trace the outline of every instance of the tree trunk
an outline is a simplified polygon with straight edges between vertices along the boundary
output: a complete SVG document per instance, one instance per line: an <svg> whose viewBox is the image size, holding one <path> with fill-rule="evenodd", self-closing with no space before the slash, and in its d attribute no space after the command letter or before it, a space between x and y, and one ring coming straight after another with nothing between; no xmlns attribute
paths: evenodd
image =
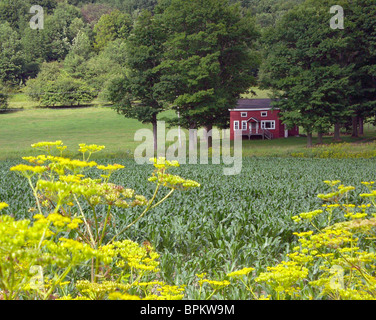
<svg viewBox="0 0 376 320"><path fill-rule="evenodd" d="M157 114L154 114L153 117L152 121L153 129L154 148L154 152L155 156L157 156L158 150L158 146L157 139L158 141L157 132Z"/></svg>
<svg viewBox="0 0 376 320"><path fill-rule="evenodd" d="M341 127L339 123L337 123L335 124L334 133L334 139L335 141L339 141L340 139L340 129Z"/></svg>
<svg viewBox="0 0 376 320"><path fill-rule="evenodd" d="M352 119L352 137L358 137L358 121L359 121L357 116L353 116Z"/></svg>
<svg viewBox="0 0 376 320"><path fill-rule="evenodd" d="M317 143L319 144L323 144L323 133L322 132L318 132L318 139Z"/></svg>
<svg viewBox="0 0 376 320"><path fill-rule="evenodd" d="M312 133L310 132L311 133L307 133L307 146L308 148L312 147L313 143L312 145Z"/></svg>
<svg viewBox="0 0 376 320"><path fill-rule="evenodd" d="M212 148L212 125L207 125L205 128L207 132L206 135L207 133L208 148Z"/></svg>
<svg viewBox="0 0 376 320"><path fill-rule="evenodd" d="M359 135L364 135L364 119L361 117L359 117Z"/></svg>
<svg viewBox="0 0 376 320"><path fill-rule="evenodd" d="M189 135L189 154L194 154L196 151L197 153L197 133L195 129L196 129L196 125L195 124L191 124L190 126Z"/></svg>

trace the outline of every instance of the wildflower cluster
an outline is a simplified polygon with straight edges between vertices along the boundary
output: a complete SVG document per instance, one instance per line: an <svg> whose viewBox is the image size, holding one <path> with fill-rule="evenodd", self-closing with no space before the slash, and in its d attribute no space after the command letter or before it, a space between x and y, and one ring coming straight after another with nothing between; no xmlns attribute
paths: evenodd
<svg viewBox="0 0 376 320"><path fill-rule="evenodd" d="M42 299L47 299L55 288L60 285L67 273L63 272L62 274L56 273L52 280L48 290L29 286L34 276L31 270L36 266L43 268L51 267L68 271L74 267L96 256L97 252L88 245L75 240L62 237L58 234L56 229L51 228L52 224L60 222L64 224L68 222L60 219L39 219L33 223L29 220L17 220L7 215L2 215L0 218L0 289L3 293L4 299L15 299L21 296L26 299L31 295L36 295Z"/></svg>
<svg viewBox="0 0 376 320"><path fill-rule="evenodd" d="M10 206L6 203L2 202L0 202L0 210L4 209L5 208L9 207Z"/></svg>
<svg viewBox="0 0 376 320"><path fill-rule="evenodd" d="M323 182L332 189L330 193L317 195L324 202L321 209L301 213L292 217L293 221L305 231L293 232L297 239L297 245L286 255L285 259L275 266L267 267L266 271L253 276L254 268L246 268L226 274L232 287L241 284L251 294L252 299L311 299L376 300L376 255L373 242L376 235L376 204L374 196L374 181L362 182L368 189L367 193L359 193L357 204L349 203L350 193L355 191L355 187L342 185L340 180ZM322 220L326 218L326 226L321 228L316 220ZM205 282L205 274L198 275L200 285ZM334 215L337 221L333 223Z"/></svg>
<svg viewBox="0 0 376 320"><path fill-rule="evenodd" d="M37 149L37 150L46 151L50 154L53 149L55 148L61 151L65 150L66 148L65 146L64 148L62 141L60 140L58 140L54 142L39 142L31 145L31 147Z"/></svg>
<svg viewBox="0 0 376 320"><path fill-rule="evenodd" d="M312 268L319 263L321 272L309 282L309 286L319 291L318 298L342 299L375 299L376 277L374 265L376 257L370 240L374 238L376 231L376 219L374 215L375 204L372 200L372 196L364 196L364 192L358 196L362 199L370 199L371 202L358 205L341 200L348 199L347 194L356 188L339 185L336 194L330 197L319 197L325 201L330 201L330 204L324 204L322 212L327 213L330 219L335 211L342 212L344 221L331 224L328 218L328 226L314 233L313 231L294 233L298 237L299 245L294 248L294 253L288 254L289 258L296 263ZM369 195L373 192L373 182L361 182L369 188ZM306 218L316 230L317 227L310 217L299 216L302 220ZM324 181L330 186L338 185L341 181ZM294 221L298 222L302 221L293 217Z"/></svg>
<svg viewBox="0 0 376 320"><path fill-rule="evenodd" d="M208 300L215 294L219 291L223 289L231 284L228 280L220 280L222 281L215 280L211 280L206 278L207 273L203 273L201 274L197 274L195 275L199 278L198 283L200 287L199 296L201 300L202 298L202 292L204 288L204 284L207 284L211 290L208 292L210 292L208 296L205 298ZM206 292L206 291L207 290L203 291Z"/></svg>
<svg viewBox="0 0 376 320"><path fill-rule="evenodd" d="M340 159L351 158L355 159L362 158L368 159L376 157L376 145L375 141L370 143L364 143L356 145L349 143L334 143L327 145L319 145L308 149L303 152L297 152L290 154L294 157L301 158L325 158Z"/></svg>
<svg viewBox="0 0 376 320"><path fill-rule="evenodd" d="M36 223L47 224L45 225L49 224L52 228L52 226L61 231L68 229L77 229L79 225L80 224L84 222L81 219L77 218L72 218L64 216L58 213L52 213L45 217L44 215L38 214L34 215L33 219L37 220Z"/></svg>
<svg viewBox="0 0 376 320"><path fill-rule="evenodd" d="M308 269L304 267L293 261L283 261L275 267L267 267L267 271L260 274L255 280L257 282L266 282L277 294L277 299L282 299L287 296L291 297L295 294L298 294L301 288L297 284L302 281L307 277L308 273Z"/></svg>
<svg viewBox="0 0 376 320"><path fill-rule="evenodd" d="M347 195L349 191L355 190L355 187L351 186L344 186L342 183L341 185L339 180L331 181L326 180L323 182L332 187L332 191L326 194L318 194L317 197L325 201L338 202L346 195ZM338 185L336 190L334 186Z"/></svg>
<svg viewBox="0 0 376 320"><path fill-rule="evenodd" d="M88 160L91 156L92 154L100 151L104 149L106 147L102 145L94 145L96 144L89 145L82 143L83 144L79 144L79 150L78 150L83 156L83 160Z"/></svg>
<svg viewBox="0 0 376 320"><path fill-rule="evenodd" d="M178 167L179 163L176 161L169 161L162 157L157 158L152 158L149 160L153 163L156 170L153 174L149 179L149 181L156 182L159 184L167 187L173 189L185 190L189 188L196 187L200 187L200 184L192 180L188 180L184 179L179 176L170 174L166 172L169 167Z"/></svg>
<svg viewBox="0 0 376 320"><path fill-rule="evenodd" d="M255 270L255 269L250 267L248 268L244 268L240 270L231 272L232 273L227 274L227 277L234 278L242 277L249 274L251 272Z"/></svg>
<svg viewBox="0 0 376 320"><path fill-rule="evenodd" d="M66 299L123 299L127 298L164 299L182 299L184 289L149 279L159 271L158 255L151 246L141 246L129 240L118 240L119 236L131 227L149 211L167 199L175 189L186 189L200 185L196 182L171 175L166 172L169 167L179 167L178 162L156 159L154 164L156 169L152 176L158 176L154 195L150 200L131 189L110 182L111 175L116 171L125 168L120 164L111 164L103 165L89 160L92 154L101 151L105 146L80 144L78 150L82 155L82 159L72 159L62 155L67 148L61 141L36 143L31 146L46 153L36 156L22 157L28 164L21 164L11 167L11 171L18 173L27 179L35 199L36 207L28 211L34 213L33 219L18 220L6 215L0 216L0 294L7 299L48 299L52 297ZM140 207L142 212L130 223L121 229L112 211L114 207L125 209L132 207ZM74 290L66 295L64 287L72 282L64 280L74 268L84 268L87 264L91 265L90 279L80 279L74 282ZM162 199L155 203L159 189L164 186L172 189ZM42 274L37 286L32 285L35 275L32 271L36 265ZM87 169L97 169L101 178L86 177ZM9 207L6 203L0 202L0 210Z"/></svg>
<svg viewBox="0 0 376 320"><path fill-rule="evenodd" d="M159 256L151 246L140 246L136 243L129 240L124 240L101 246L98 250L97 256L99 261L104 263L107 269L111 271L110 275L104 268L97 276L100 280L96 282L85 280L81 280L76 283L78 293L76 297L70 295L60 298L66 300L74 300L78 299L97 300L109 299L114 300L128 300L132 299L137 300L143 299L148 300L160 300L183 299L184 288L174 286L170 286L161 281L155 280L142 281L142 279L149 279L156 276L159 270L159 264L158 260Z"/></svg>

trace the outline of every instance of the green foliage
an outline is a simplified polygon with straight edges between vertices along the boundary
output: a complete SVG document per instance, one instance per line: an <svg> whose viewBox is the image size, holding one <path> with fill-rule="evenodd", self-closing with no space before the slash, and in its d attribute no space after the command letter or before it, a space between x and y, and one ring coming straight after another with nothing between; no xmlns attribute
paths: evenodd
<svg viewBox="0 0 376 320"><path fill-rule="evenodd" d="M93 3L89 3L84 5L81 9L81 11L84 21L88 23L93 27L98 22L102 15L107 14L109 14L113 9L110 5L106 4Z"/></svg>
<svg viewBox="0 0 376 320"><path fill-rule="evenodd" d="M153 11L158 2L157 0L124 0L120 1L116 0L99 0L98 3L108 5L121 11L129 14L133 16L137 16L139 12L143 11L144 10Z"/></svg>
<svg viewBox="0 0 376 320"><path fill-rule="evenodd" d="M20 39L17 31L13 29L9 22L0 22L0 45L1 49L0 54L0 81L6 84L13 85L19 84L22 78L22 69L24 62L24 57L21 48Z"/></svg>
<svg viewBox="0 0 376 320"><path fill-rule="evenodd" d="M279 22L275 28L271 28L264 33L264 40L266 57L261 72L263 82L265 86L274 90L274 97L279 99L274 105L281 108L283 112L282 119L288 126L299 125L304 128L308 136L308 145L311 146L311 135L313 131L325 132L330 125L341 123L354 114L355 109L359 107L357 96L360 92L370 92L370 83L361 85L359 69L356 64L356 60L349 58L357 55L358 49L357 38L367 43L365 32L368 27L368 23L374 20L367 14L354 14L366 5L372 13L376 6L366 1L360 0L350 5L346 2L324 1L311 0L306 2L288 12ZM329 22L332 17L328 9L333 5L343 5L346 15L345 19L349 26L344 30L330 28ZM363 104L375 100L363 95ZM360 59L364 63L367 59L364 54Z"/></svg>
<svg viewBox="0 0 376 320"><path fill-rule="evenodd" d="M21 40L22 48L19 50L24 54L26 62L23 72L23 78L26 79L30 77L35 78L43 61L54 61L64 59L70 50L72 44L79 31L84 32L88 32L81 18L80 11L76 8L67 4L59 3L53 12L50 15L45 13L43 29L33 30L28 24L24 26L21 32Z"/></svg>
<svg viewBox="0 0 376 320"><path fill-rule="evenodd" d="M24 54L25 58L25 64L23 70L23 77L26 81L29 78L34 78L37 76L43 61L47 60L48 54L47 55L48 46L48 42L47 33L41 30L33 30L29 26L24 29L23 34L21 38L21 43L22 47L21 49Z"/></svg>
<svg viewBox="0 0 376 320"><path fill-rule="evenodd" d="M58 7L54 10L53 15L45 17L45 24L44 28L41 33L45 33L46 41L47 39L45 54L47 61L52 61L64 59L69 51L69 47L71 42L76 35L72 33L70 27L75 20L76 22L76 18L81 18L81 14L79 10L75 7L64 3L59 3Z"/></svg>
<svg viewBox="0 0 376 320"><path fill-rule="evenodd" d="M76 55L80 56L81 57L86 60L90 58L92 55L92 48L90 39L88 35L84 32L80 30L78 30L78 31L72 42L72 45L69 54Z"/></svg>
<svg viewBox="0 0 376 320"><path fill-rule="evenodd" d="M76 79L63 70L61 66L56 61L51 63L43 63L41 71L36 79L30 79L27 83L25 92L34 100L39 102L43 106L57 106L61 105L66 106L79 105L91 102L97 94L86 82L80 79Z"/></svg>
<svg viewBox="0 0 376 320"><path fill-rule="evenodd" d="M161 97L170 102L179 112L181 116L181 124L187 128L214 125L226 126L228 122L228 109L235 105L240 95L248 90L255 80L255 73L259 60L253 46L258 35L253 19L248 14L244 16L238 6L229 6L227 1L195 1L175 0L163 11L163 18L169 37L164 45L165 51L163 60L159 68L163 75L157 89Z"/></svg>
<svg viewBox="0 0 376 320"><path fill-rule="evenodd" d="M8 105L8 95L5 87L0 84L0 110L3 109L7 109Z"/></svg>
<svg viewBox="0 0 376 320"><path fill-rule="evenodd" d="M302 152L294 152L290 155L294 157L311 158L335 158L339 159L348 158L367 158L367 159L376 157L376 142L369 142L371 143L358 144L342 143L327 145L320 145L313 148L309 148Z"/></svg>
<svg viewBox="0 0 376 320"><path fill-rule="evenodd" d="M76 295L80 299L124 299L136 294L148 299L181 299L183 289L167 286L161 281L150 282L149 274L158 272L158 255L148 243L140 246L130 240L114 241L138 221L150 210L164 202L175 190L185 190L192 187L198 187L199 183L167 173L168 168L180 166L176 161L167 161L161 158L151 160L156 168L149 180L154 182L156 186L153 195L149 201L143 196L135 194L134 190L109 182L111 174L125 167L117 164L99 165L89 159L92 154L102 150L104 146L80 144L79 151L82 155L82 160L63 157L66 148L61 141L36 143L31 147L44 152L36 157L22 157L28 164L20 164L9 168L27 179L37 206L29 211L36 211L33 224L29 219L17 220L7 215L0 216L0 289L4 300L31 299L72 299L72 295ZM121 209L141 207L145 208L136 219L124 228L118 229L111 210L116 207ZM61 290L69 282L64 282L73 269L80 267L85 275L85 264L91 262L90 280L82 276L75 281L76 290L62 297ZM100 179L85 178L85 169L97 167L101 175ZM170 190L160 201L155 201L159 190L165 187ZM107 230L111 225L116 231L114 236L109 237ZM0 202L0 210L9 207L6 203ZM161 292L157 294L151 290L157 285ZM82 209L84 204L90 207L91 213ZM32 275L35 268L40 270L39 275ZM106 213L101 215L103 206ZM61 155L55 156L56 151Z"/></svg>
<svg viewBox="0 0 376 320"><path fill-rule="evenodd" d="M18 30L22 29L29 19L28 13L31 6L30 2L27 0L2 0L0 3L0 23L8 22L10 26L13 30Z"/></svg>
<svg viewBox="0 0 376 320"><path fill-rule="evenodd" d="M95 39L94 48L99 51L101 50L110 42L117 39L126 39L131 31L132 25L132 21L131 17L127 14L123 13L118 10L115 10L108 14L102 15L100 19L94 28L95 35Z"/></svg>
<svg viewBox="0 0 376 320"><path fill-rule="evenodd" d="M152 123L156 127L157 119L157 114L161 112L164 108L155 91L155 88L160 82L161 73L156 69L161 62L163 51L163 43L166 37L161 26L161 21L157 18L153 17L149 11L143 11L138 18L125 46L126 52L125 51L126 58L125 62L126 72L121 76L115 79L109 86L109 100L114 103L114 107L117 112L130 118L134 118L144 123Z"/></svg>
<svg viewBox="0 0 376 320"><path fill-rule="evenodd" d="M349 47L343 58L346 61L343 63L353 63L354 67L350 75L351 83L353 88L350 94L349 98L352 105L352 109L357 117L373 117L376 107L376 101L375 97L376 91L375 77L376 63L376 36L374 31L376 28L376 23L374 18L376 14L376 6L374 1L364 0L358 0L353 4L344 7L346 14L346 26L344 30L349 40Z"/></svg>
<svg viewBox="0 0 376 320"><path fill-rule="evenodd" d="M69 53L64 62L64 69L73 77L84 81L91 87L98 91L105 101L108 101L107 91L112 89L112 82L113 80L123 76L126 57L125 41L121 39L112 41L101 51L97 54L91 54L89 59L86 60L82 55L74 54L73 52Z"/></svg>
<svg viewBox="0 0 376 320"><path fill-rule="evenodd" d="M182 165L178 168L172 168L171 173L178 170L179 174L201 182L201 189L193 189L187 194L179 192L174 193L173 201L167 201L154 209L127 231L127 238L138 243L148 240L160 255L160 276L163 281L177 285L187 284L185 293L187 299L199 299L197 287L189 284L197 284L195 274L207 271L207 279L224 280L227 273L247 267L252 267L257 274L266 271L266 267L278 264L297 244L297 237L292 233L305 230L299 229L292 223L291 216L320 207L321 201L315 194L326 192L321 181L340 179L357 188L350 196L350 202L365 190L360 181L366 181L373 177L376 167L374 159L306 159L254 158L243 159L242 177L240 184L239 176L223 176L223 165ZM12 213L20 219L31 218L34 214L27 209L36 206L26 180L9 171L9 167L16 165L15 161L0 162L0 198L12 206L4 209L4 214ZM146 180L150 175L150 167L137 165L134 161L121 159L95 161L99 164L109 164L122 163L128 169L114 172L111 177L112 183L120 185L127 181L127 186L137 191L148 199L152 197L154 189ZM124 228L138 216L139 210L131 209L125 214L120 208L113 208L113 214L118 220L120 228ZM242 289L240 284L226 289L227 298L240 299L250 299L250 293ZM207 297L212 292L208 283L204 283L201 299ZM94 168L87 171L87 177L100 178ZM332 217L332 223L340 222L341 214ZM325 219L318 224L318 228L324 228L327 224ZM115 235L115 229L108 228L108 237ZM221 292L214 293L213 298L221 298ZM175 279L174 274L180 275Z"/></svg>
<svg viewBox="0 0 376 320"><path fill-rule="evenodd" d="M304 2L304 0L239 0L233 0L230 2L236 3L240 3L242 7L247 9L251 11L255 15L257 23L263 28L268 27L274 26L281 17L291 9L299 4Z"/></svg>

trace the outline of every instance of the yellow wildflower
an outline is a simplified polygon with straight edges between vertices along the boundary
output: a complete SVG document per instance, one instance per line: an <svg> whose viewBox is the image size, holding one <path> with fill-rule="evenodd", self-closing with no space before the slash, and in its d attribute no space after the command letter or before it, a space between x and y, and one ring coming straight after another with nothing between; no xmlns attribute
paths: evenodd
<svg viewBox="0 0 376 320"><path fill-rule="evenodd" d="M240 270L232 272L226 275L229 277L241 277L245 275L247 275L251 272L255 270L255 269L250 267L248 268L244 268Z"/></svg>
<svg viewBox="0 0 376 320"><path fill-rule="evenodd" d="M79 149L78 151L83 153L87 152L94 153L100 151L106 147L102 145L91 144L93 145L88 145L84 143L81 144L79 144Z"/></svg>
<svg viewBox="0 0 376 320"><path fill-rule="evenodd" d="M30 171L34 173L42 173L46 171L47 169L46 167L40 166L32 166L21 164L14 166L10 168L10 171L18 171L23 172Z"/></svg>
<svg viewBox="0 0 376 320"><path fill-rule="evenodd" d="M61 146L63 144L61 140L58 140L54 142L39 142L31 145L32 148L49 148L53 146Z"/></svg>
<svg viewBox="0 0 376 320"><path fill-rule="evenodd" d="M102 165L98 165L97 168L101 170L109 171L113 171L124 168L124 166L119 164L115 164L111 165L110 164L106 166Z"/></svg>
<svg viewBox="0 0 376 320"><path fill-rule="evenodd" d="M207 283L215 289L219 289L227 286L230 285L230 282L226 280L220 281L205 279L203 279L198 281L200 285L204 285L202 284Z"/></svg>
<svg viewBox="0 0 376 320"><path fill-rule="evenodd" d="M2 202L0 202L0 210L4 209L5 208L10 206L6 203Z"/></svg>
<svg viewBox="0 0 376 320"><path fill-rule="evenodd" d="M341 182L340 180L334 180L332 181L326 180L324 181L322 181L330 186L334 186Z"/></svg>

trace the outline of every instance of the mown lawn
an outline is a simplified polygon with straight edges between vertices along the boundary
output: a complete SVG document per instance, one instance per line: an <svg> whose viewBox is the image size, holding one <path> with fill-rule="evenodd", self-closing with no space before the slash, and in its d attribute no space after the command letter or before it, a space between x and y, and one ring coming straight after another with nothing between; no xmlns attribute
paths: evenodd
<svg viewBox="0 0 376 320"><path fill-rule="evenodd" d="M0 115L0 159L14 158L31 152L30 144L41 141L50 141L61 140L69 147L75 149L79 143L96 144L102 144L106 146L106 155L116 154L120 155L125 154L136 147L139 142L134 142L134 135L137 130L141 128L146 127L136 120L130 119L126 119L110 108L100 107L65 109L35 109Z"/></svg>

